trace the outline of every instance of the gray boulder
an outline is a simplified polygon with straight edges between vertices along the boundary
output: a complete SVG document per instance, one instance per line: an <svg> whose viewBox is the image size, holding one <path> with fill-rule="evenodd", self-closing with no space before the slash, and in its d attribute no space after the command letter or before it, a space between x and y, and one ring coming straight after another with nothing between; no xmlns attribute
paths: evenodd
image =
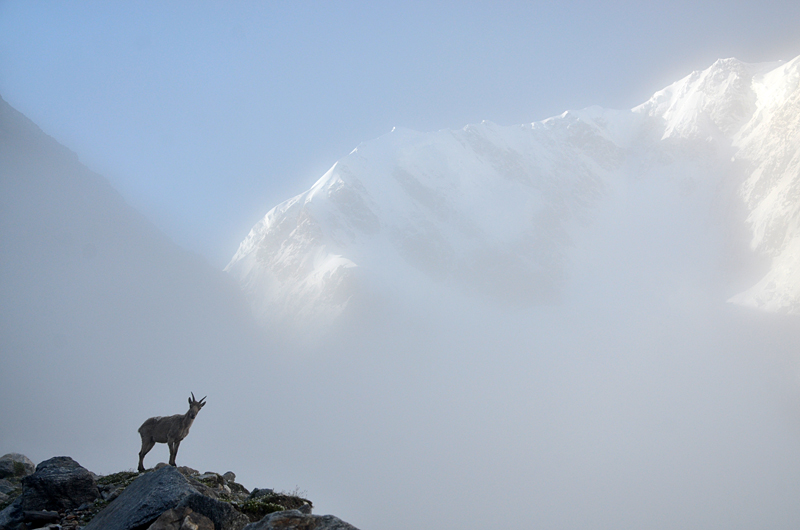
<svg viewBox="0 0 800 530"><path fill-rule="evenodd" d="M244 527L244 530L358 530L357 528L332 515L316 515L304 514L297 510L289 510L272 513L266 516L258 522L252 523Z"/></svg>
<svg viewBox="0 0 800 530"><path fill-rule="evenodd" d="M174 467L168 466L155 471L146 473L135 480L112 502L102 511L93 518L84 530L132 530L145 529L157 519L163 513L178 506L181 501L190 495L198 493L181 473Z"/></svg>
<svg viewBox="0 0 800 530"><path fill-rule="evenodd" d="M207 517L213 521L216 530L241 530L250 522L247 516L236 510L231 504L221 501L199 494L191 494L182 500L178 507L187 507L194 511Z"/></svg>
<svg viewBox="0 0 800 530"><path fill-rule="evenodd" d="M95 480L91 473L69 457L54 457L39 464L33 474L22 478L23 492L21 496L24 510L31 511L53 510L60 511L77 508L83 504L92 502L100 496Z"/></svg>
<svg viewBox="0 0 800 530"><path fill-rule="evenodd" d="M0 512L0 530L10 529L16 527L18 524L23 522L24 517L24 513L22 505L22 498L18 497L16 500Z"/></svg>
<svg viewBox="0 0 800 530"><path fill-rule="evenodd" d="M0 478L14 477L19 478L32 474L35 470L35 466L33 462L24 455L17 453L10 453L0 457Z"/></svg>

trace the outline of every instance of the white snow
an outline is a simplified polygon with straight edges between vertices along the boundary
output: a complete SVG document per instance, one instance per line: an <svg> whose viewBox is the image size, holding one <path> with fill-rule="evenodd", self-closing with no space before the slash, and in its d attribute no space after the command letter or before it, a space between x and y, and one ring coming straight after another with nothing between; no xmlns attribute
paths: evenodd
<svg viewBox="0 0 800 530"><path fill-rule="evenodd" d="M705 248L725 246L714 238L733 229L713 227L736 221L719 213L735 207L723 200L744 201L752 252L772 258L772 267L747 290L730 301L774 311L800 312L800 57L787 63L748 64L734 59L719 60L706 70L689 74L630 111L591 107L526 125L500 126L487 121L455 130L422 133L400 128L360 145L331 167L309 190L273 208L250 232L226 269L241 281L263 318L302 316L335 319L353 298L380 289L397 293L431 289L440 284L500 301L539 303L561 291L568 278L570 256L604 204L658 200L674 205L671 210L644 207L644 215L709 233ZM737 190L728 200L725 189Z"/></svg>

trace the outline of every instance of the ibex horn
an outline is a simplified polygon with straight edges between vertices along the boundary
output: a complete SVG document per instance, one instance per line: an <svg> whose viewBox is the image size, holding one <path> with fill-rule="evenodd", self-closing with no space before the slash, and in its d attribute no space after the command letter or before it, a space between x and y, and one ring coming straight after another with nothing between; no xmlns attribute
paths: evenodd
<svg viewBox="0 0 800 530"><path fill-rule="evenodd" d="M208 396L204 396L200 401L201 402L203 402L206 398Z"/></svg>
<svg viewBox="0 0 800 530"><path fill-rule="evenodd" d="M196 401L195 396L194 398L193 392L190 392L192 399L193 402Z"/></svg>

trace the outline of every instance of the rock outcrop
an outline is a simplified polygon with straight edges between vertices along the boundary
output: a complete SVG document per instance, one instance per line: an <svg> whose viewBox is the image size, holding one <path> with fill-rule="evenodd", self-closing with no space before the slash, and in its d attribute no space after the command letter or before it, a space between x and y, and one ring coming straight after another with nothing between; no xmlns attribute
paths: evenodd
<svg viewBox="0 0 800 530"><path fill-rule="evenodd" d="M95 480L91 473L70 457L54 457L39 464L33 474L22 479L23 493L23 509L31 511L51 510L60 511L77 508L100 497L100 493Z"/></svg>
<svg viewBox="0 0 800 530"><path fill-rule="evenodd" d="M86 530L130 530L142 528L146 528L165 512L175 507L185 498L198 492L176 468L168 466L151 473L145 473L134 481L105 509L101 512L86 526Z"/></svg>
<svg viewBox="0 0 800 530"><path fill-rule="evenodd" d="M250 522L248 517L234 508L230 503L214 499L208 496L197 493L198 494L191 494L182 500L178 506L180 508L187 508L210 519L213 523L216 530L239 530Z"/></svg>
<svg viewBox="0 0 800 530"><path fill-rule="evenodd" d="M70 457L54 457L39 464L33 473L22 477L19 483L21 487L13 489L8 493L21 492L0 514L0 530L18 528L21 524L25 528L36 528L61 520L60 513L88 506L101 496L93 475ZM24 464L31 461L22 455L15 455L22 458L15 458L11 460L22 464L27 472L30 468ZM8 480L8 485L14 487L15 483ZM17 478L19 472L11 477Z"/></svg>
<svg viewBox="0 0 800 530"><path fill-rule="evenodd" d="M293 493L280 493L268 488L254 489L252 493L236 482L233 471L222 474L211 472L201 473L188 467L176 467L160 464L153 470L142 473L128 471L97 477L68 457L55 457L39 464L33 473L21 478L17 475L32 468L16 465L16 474L0 481L0 491L6 498L0 498L0 530L24 530L42 528L65 530L240 530L244 529L321 530L356 530L353 526L335 517L312 515L312 502ZM24 455L14 455L13 462L26 462Z"/></svg>
<svg viewBox="0 0 800 530"><path fill-rule="evenodd" d="M314 530L357 530L355 527L332 515L326 515L322 516L318 515L305 514L297 510L287 510L269 514L259 521L245 526L243 530L287 530L291 529Z"/></svg>

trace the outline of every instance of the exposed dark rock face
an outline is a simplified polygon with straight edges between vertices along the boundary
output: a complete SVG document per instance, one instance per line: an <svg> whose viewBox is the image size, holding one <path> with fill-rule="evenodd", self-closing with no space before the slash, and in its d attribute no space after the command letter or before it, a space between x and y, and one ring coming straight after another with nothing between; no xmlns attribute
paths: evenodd
<svg viewBox="0 0 800 530"><path fill-rule="evenodd" d="M167 466L153 472L144 474L131 483L106 509L101 512L86 526L84 530L134 530L145 529L166 511L176 507L182 500L190 495L198 493L181 473L175 467Z"/></svg>
<svg viewBox="0 0 800 530"><path fill-rule="evenodd" d="M22 480L23 492L22 496L23 508L27 511L34 511L53 510L60 511L77 508L85 503L90 503L101 496L94 478L91 473L69 457L54 457L39 464L33 474L26 477Z"/></svg>
<svg viewBox="0 0 800 530"><path fill-rule="evenodd" d="M316 515L304 514L297 510L289 510L272 513L266 516L258 522L252 523L244 527L244 530L358 530L357 528L332 515Z"/></svg>

